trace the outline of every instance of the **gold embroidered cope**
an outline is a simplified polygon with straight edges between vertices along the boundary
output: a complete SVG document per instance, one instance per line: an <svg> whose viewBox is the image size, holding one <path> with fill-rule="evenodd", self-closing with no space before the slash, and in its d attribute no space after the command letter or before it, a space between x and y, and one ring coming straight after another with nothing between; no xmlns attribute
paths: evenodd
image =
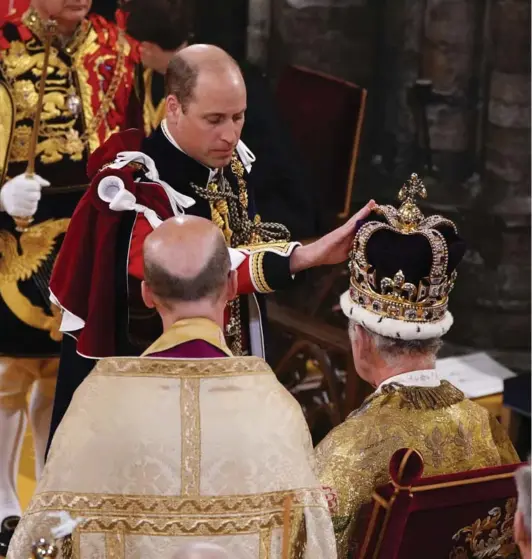
<svg viewBox="0 0 532 559"><path fill-rule="evenodd" d="M280 559L285 497L292 495L291 557L330 559L335 557L334 533L325 497L317 479L310 437L300 406L281 385L265 362L255 357L188 360L147 358L115 358L102 360L77 391L71 405L54 438L46 468L33 499L10 546L9 558L28 557L32 539L50 536L49 529L57 519L48 519L47 513L60 510L85 519L72 534L72 556L129 559L151 557L170 559L180 544L200 539L221 544L237 559Z"/></svg>

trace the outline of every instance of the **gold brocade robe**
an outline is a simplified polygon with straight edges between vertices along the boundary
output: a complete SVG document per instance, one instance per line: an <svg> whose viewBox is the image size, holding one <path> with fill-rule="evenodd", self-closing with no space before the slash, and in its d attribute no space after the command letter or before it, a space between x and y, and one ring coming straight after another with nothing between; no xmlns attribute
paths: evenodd
<svg viewBox="0 0 532 559"><path fill-rule="evenodd" d="M198 540L220 544L236 559L255 559L281 558L284 501L288 495L293 495L291 557L331 559L336 557L334 534L326 499L315 474L315 465L309 432L300 407L279 382L267 364L259 358L180 359L142 358L104 358L76 391L72 403L56 433L42 479L9 547L9 559L30 557L31 543L40 537L50 538L50 528L59 522L46 514L63 510L83 522L73 531L71 552L60 552L59 557L123 559L171 559L180 545Z"/></svg>
<svg viewBox="0 0 532 559"><path fill-rule="evenodd" d="M339 559L347 558L352 532L357 525L360 506L370 502L375 487L389 482L389 461L396 450L407 447L416 449L422 454L424 461L424 477L518 462L519 458L502 426L487 410L467 399L453 386L444 381L436 388L404 387L396 384L388 386L381 394L372 396L342 424L337 427L317 446L316 453L320 482L337 492L337 506L333 516ZM437 409L432 409L427 402L447 402Z"/></svg>

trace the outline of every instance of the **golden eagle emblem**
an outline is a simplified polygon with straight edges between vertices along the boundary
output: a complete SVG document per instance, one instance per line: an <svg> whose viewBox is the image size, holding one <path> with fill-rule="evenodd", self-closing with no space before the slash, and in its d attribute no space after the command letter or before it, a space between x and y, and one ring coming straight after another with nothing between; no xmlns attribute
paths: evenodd
<svg viewBox="0 0 532 559"><path fill-rule="evenodd" d="M46 314L42 308L33 304L19 291L18 282L30 279L46 261L52 253L56 244L58 236L66 232L70 219L64 218L56 220L51 219L30 227L26 232L22 233L18 241L14 235L7 231L0 231L0 295L13 314L20 320L31 327L48 331L53 341L58 341L62 338L59 329L61 316L59 311L56 307L52 306L53 317Z"/></svg>

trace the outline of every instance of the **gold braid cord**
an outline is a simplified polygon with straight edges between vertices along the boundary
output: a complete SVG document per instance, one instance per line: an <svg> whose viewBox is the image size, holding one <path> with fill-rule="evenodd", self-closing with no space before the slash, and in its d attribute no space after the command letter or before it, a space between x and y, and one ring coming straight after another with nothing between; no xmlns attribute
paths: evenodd
<svg viewBox="0 0 532 559"><path fill-rule="evenodd" d="M284 225L276 223L263 223L258 213L251 221L248 212L248 197L247 186L244 176L244 167L242 163L234 152L230 167L238 182L238 194L234 193L230 183L221 172L216 182L211 182L205 187L201 187L191 182L191 187L197 195L209 202L211 210L211 215L213 223L220 228L224 235L227 245L233 248L241 246L290 240L290 232ZM243 355L241 313L239 298L229 303L230 317L226 330L226 335L229 339L229 346L234 355Z"/></svg>
<svg viewBox="0 0 532 559"><path fill-rule="evenodd" d="M443 380L438 387L427 387L405 386L395 383L391 383L382 387L383 394L390 395L397 393L401 398L401 402L400 407L419 410L437 410L452 406L464 400L464 395L462 392L447 381Z"/></svg>
<svg viewBox="0 0 532 559"><path fill-rule="evenodd" d="M231 170L238 180L238 194L234 193L229 182L221 173L217 181L209 183L206 187L199 187L191 182L191 186L196 194L210 203L212 220L223 232L228 245L234 248L244 245L252 245L265 242L290 241L290 233L284 225L276 223L263 223L258 214L251 220L248 214L248 199L247 186L244 177L244 166L234 153L231 164Z"/></svg>

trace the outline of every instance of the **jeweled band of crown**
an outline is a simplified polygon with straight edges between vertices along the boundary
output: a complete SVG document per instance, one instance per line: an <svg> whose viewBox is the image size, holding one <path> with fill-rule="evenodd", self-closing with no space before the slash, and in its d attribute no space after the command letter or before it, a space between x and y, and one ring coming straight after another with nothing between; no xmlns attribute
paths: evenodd
<svg viewBox="0 0 532 559"><path fill-rule="evenodd" d="M376 211L382 215L388 223L372 221L363 225L355 237L349 267L351 274L349 295L353 303L375 314L391 319L423 323L440 321L444 318L447 310L449 294L453 287L456 277L456 271L447 276L448 256L447 244L443 235L434 227L449 226L457 233L455 224L447 219L437 215L426 218L415 204L415 196L426 197L427 193L424 185L417 175L413 174L408 182L403 185L398 198L403 201L399 209L389 206L379 206ZM393 278L383 277L377 285L376 271L367 260L366 247L371 237L380 230L387 230L404 235L423 235L430 245L433 258L429 276L421 279L417 285L407 282L402 270L397 270Z"/></svg>

